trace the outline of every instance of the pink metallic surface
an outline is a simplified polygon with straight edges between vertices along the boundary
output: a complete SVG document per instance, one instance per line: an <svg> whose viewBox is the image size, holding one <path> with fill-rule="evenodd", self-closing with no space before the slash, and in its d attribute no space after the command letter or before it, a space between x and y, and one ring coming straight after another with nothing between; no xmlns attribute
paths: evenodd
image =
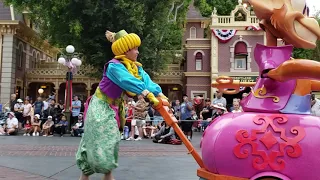
<svg viewBox="0 0 320 180"><path fill-rule="evenodd" d="M265 87L267 92L264 96L276 96L280 98L280 101L276 103L273 102L273 98L257 98L251 93L245 98L241 101L241 105L244 111L259 112L277 113L284 108L287 104L290 98L293 93L296 86L296 80L292 80L284 82L280 82L273 80L269 78L259 78L253 90L254 92L260 88ZM274 69L284 62L290 59L291 54L294 46L270 47L259 44L257 44L254 51L255 60L258 65L260 74L261 75L263 71L270 69Z"/></svg>
<svg viewBox="0 0 320 180"><path fill-rule="evenodd" d="M320 140L320 118L313 116L289 114L280 114L262 113L247 112L243 113L229 113L220 117L206 129L201 143L202 147L202 155L203 161L207 170L214 173L245 178L251 178L260 173L266 172L272 172L281 174L293 180L312 179L319 179L319 175L315 172L320 165ZM241 144L240 141L246 141L251 143L245 143Z"/></svg>

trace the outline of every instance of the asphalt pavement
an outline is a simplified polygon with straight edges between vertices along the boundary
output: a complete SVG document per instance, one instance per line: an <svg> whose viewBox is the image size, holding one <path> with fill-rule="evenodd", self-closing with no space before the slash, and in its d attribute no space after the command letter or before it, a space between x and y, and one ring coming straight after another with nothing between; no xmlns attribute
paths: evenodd
<svg viewBox="0 0 320 180"><path fill-rule="evenodd" d="M7 136L0 136L0 179L13 180L26 180L30 179L37 180L75 180L79 179L80 172L75 163L75 153L81 138L76 137L43 137ZM141 141L121 141L120 149L119 166L113 173L116 180L198 180L196 173L198 166L183 144L177 145L155 144L149 139L145 139ZM201 152L199 147L201 134L195 133L192 142L199 153ZM93 180L101 180L102 174L95 174L90 178Z"/></svg>

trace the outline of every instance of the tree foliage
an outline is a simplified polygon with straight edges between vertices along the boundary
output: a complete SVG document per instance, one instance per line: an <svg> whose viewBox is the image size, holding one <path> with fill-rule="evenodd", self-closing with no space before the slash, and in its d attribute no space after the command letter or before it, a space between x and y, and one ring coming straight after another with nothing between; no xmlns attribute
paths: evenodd
<svg viewBox="0 0 320 180"><path fill-rule="evenodd" d="M293 55L294 58L298 59L308 59L313 60L320 61L320 41L318 40L316 44L317 44L316 48L314 49L308 49L294 48ZM320 24L320 11L317 11L314 17L316 18L319 24Z"/></svg>
<svg viewBox="0 0 320 180"><path fill-rule="evenodd" d="M234 10L235 6L239 3L238 2L237 0L195 0L194 2L196 7L198 7L204 17L210 17L214 7L216 7L218 16L219 15L230 15L231 11Z"/></svg>
<svg viewBox="0 0 320 180"><path fill-rule="evenodd" d="M153 0L65 0L49 1L27 0L6 0L6 4L12 4L20 11L27 9L31 12L31 18L38 26L43 37L48 40L52 44L60 47L64 47L69 44L73 44L78 52L82 53L84 62L102 70L104 64L114 56L111 50L111 43L106 40L104 31L108 30L116 32L124 28L128 33L133 32L139 35L142 41L142 45L140 48L140 56L139 60L148 72L159 71L165 66L167 58L163 57L167 53L159 53L166 50L181 49L181 39L183 30L181 25L184 21L186 13L190 0L163 0L159 1Z"/></svg>

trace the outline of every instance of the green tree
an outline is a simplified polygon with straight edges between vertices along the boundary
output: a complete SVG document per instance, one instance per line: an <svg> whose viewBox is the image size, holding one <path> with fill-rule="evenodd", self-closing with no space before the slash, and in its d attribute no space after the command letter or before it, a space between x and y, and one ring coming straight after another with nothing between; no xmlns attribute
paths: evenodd
<svg viewBox="0 0 320 180"><path fill-rule="evenodd" d="M160 53L161 51L168 50L181 49L181 39L183 31L181 24L184 22L186 12L190 0L163 0L159 1L153 0L69 0L49 1L27 0L6 0L6 3L14 5L19 11L28 10L32 19L36 24L40 31L43 38L49 40L50 43L59 47L64 47L69 44L73 44L78 52L81 52L85 63L92 65L97 68L102 69L104 64L113 57L111 50L111 44L105 39L105 30L117 31L124 29L128 32L133 32L137 34L141 37L142 43L139 60L148 72L159 71L165 66L166 62L164 61L166 53ZM99 71L100 76L102 71Z"/></svg>
<svg viewBox="0 0 320 180"><path fill-rule="evenodd" d="M239 3L238 2L237 0L195 0L194 2L196 7L198 7L204 17L210 17L214 7L216 7L218 16L219 15L230 15L231 11L234 10L235 6Z"/></svg>
<svg viewBox="0 0 320 180"><path fill-rule="evenodd" d="M320 61L320 41L318 40L316 44L317 44L316 48L314 49L308 49L294 48L293 55L294 58L316 60L316 61ZM314 16L320 25L320 11L317 11Z"/></svg>

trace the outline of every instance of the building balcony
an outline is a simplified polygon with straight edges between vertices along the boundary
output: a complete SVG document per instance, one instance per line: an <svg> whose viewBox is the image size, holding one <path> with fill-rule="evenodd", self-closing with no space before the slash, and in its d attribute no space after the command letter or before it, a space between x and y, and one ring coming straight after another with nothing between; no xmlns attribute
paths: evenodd
<svg viewBox="0 0 320 180"><path fill-rule="evenodd" d="M156 83L161 84L178 84L183 85L183 72L185 72L181 68L180 64L169 64L167 68L167 69L164 70L153 74L156 76L153 79Z"/></svg>
<svg viewBox="0 0 320 180"><path fill-rule="evenodd" d="M217 13L216 8L213 12L211 17L212 21L212 22L211 26L216 27L243 27L250 26L255 25L253 26L258 26L260 20L257 18L251 8L252 7L247 7L241 4L240 4L235 7L235 8L231 13L229 16L221 16L217 15Z"/></svg>
<svg viewBox="0 0 320 180"><path fill-rule="evenodd" d="M31 81L37 82L41 81L42 82L48 80L48 81L52 81L60 79L61 80L66 78L66 74L68 70L66 67L56 62L44 62L39 64L37 68L30 69L28 70L26 75L29 82L33 82ZM183 72L183 68L181 68L179 63L175 64L168 64L167 68L164 70L160 72L153 74L156 76L152 79L156 82L160 84L183 84L182 82ZM92 78L87 75L88 72L92 72L91 73L96 71L93 67L87 66L81 66L80 68L74 76L74 81L79 82L90 79L93 81L95 81L99 82L99 80L95 78Z"/></svg>

